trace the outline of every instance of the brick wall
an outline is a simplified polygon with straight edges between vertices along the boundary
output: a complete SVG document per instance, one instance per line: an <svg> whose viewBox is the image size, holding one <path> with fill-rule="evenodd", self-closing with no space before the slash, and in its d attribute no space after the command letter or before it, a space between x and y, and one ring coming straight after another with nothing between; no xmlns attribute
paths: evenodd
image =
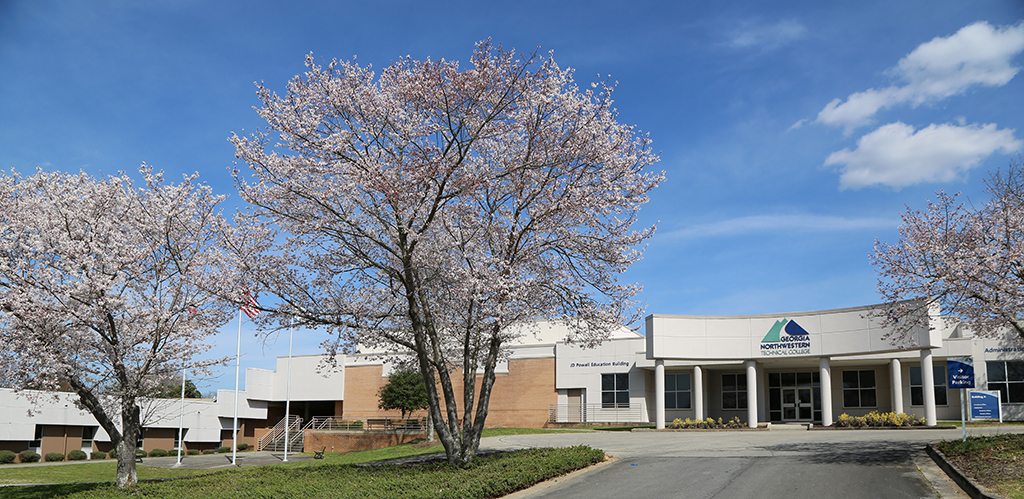
<svg viewBox="0 0 1024 499"><path fill-rule="evenodd" d="M557 392L555 388L555 358L521 359L510 361L508 374L496 374L495 382L490 400L486 426L525 427L542 427L547 423L549 406L557 403ZM382 378L383 366L355 366L346 368L344 412L341 417L346 420L365 420L371 418L389 418L397 419L402 416L399 411L382 411L377 409L379 388L387 383L387 378ZM451 375L456 396L461 402L462 392L462 371L454 371ZM427 411L418 411L409 417L424 417ZM477 376L477 394L482 376ZM463 409L460 405L460 418Z"/></svg>
<svg viewBox="0 0 1024 499"><path fill-rule="evenodd" d="M305 430L304 439L304 452L312 452L324 449L328 452L344 452L377 449L410 442L417 439L425 438L424 433L409 433L397 431L377 432L366 432L319 430Z"/></svg>

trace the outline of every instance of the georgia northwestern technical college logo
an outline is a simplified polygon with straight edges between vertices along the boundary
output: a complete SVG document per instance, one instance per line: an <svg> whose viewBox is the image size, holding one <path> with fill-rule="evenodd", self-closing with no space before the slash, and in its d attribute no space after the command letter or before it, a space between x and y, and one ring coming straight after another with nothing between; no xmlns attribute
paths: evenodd
<svg viewBox="0 0 1024 499"><path fill-rule="evenodd" d="M810 354L811 339L807 331L794 321L783 319L775 322L760 344L760 348L762 356L781 356Z"/></svg>

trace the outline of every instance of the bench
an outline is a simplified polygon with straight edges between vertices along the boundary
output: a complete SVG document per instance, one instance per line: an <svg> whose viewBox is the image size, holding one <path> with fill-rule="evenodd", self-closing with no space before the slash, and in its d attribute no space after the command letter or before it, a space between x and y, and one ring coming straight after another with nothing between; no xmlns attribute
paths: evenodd
<svg viewBox="0 0 1024 499"><path fill-rule="evenodd" d="M324 453L327 447L323 447L320 451L314 451L314 455L313 459L324 459Z"/></svg>

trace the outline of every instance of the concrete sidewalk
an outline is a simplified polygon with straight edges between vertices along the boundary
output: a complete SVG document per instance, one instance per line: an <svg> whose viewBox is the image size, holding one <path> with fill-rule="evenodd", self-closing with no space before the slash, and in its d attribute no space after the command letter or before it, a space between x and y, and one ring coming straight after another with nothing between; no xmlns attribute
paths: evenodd
<svg viewBox="0 0 1024 499"><path fill-rule="evenodd" d="M232 467L231 454L190 455L183 455L181 465L177 465L177 455L154 458L148 457L135 464L139 466L146 466L166 468L197 469L211 469ZM237 453L238 467L273 465L283 463L283 453L277 452L258 452L249 451ZM24 467L68 466L108 462L116 462L116 459L93 460L8 464L3 466L4 469ZM313 454L297 454L289 453L287 462L296 462L309 461L313 459Z"/></svg>
<svg viewBox="0 0 1024 499"><path fill-rule="evenodd" d="M144 458L142 463L136 463L138 465L167 468L200 469L212 469L233 467L230 453L218 454L182 456L181 464L177 465L177 456L154 458ZM258 452L249 451L237 453L238 467L258 466L282 464L284 455L280 452L272 452L264 451ZM313 454L299 454L289 453L287 462L296 462L309 461L313 459Z"/></svg>

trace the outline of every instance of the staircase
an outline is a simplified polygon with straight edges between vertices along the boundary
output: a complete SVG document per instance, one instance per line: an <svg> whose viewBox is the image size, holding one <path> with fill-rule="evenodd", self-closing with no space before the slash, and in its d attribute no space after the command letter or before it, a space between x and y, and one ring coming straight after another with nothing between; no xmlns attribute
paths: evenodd
<svg viewBox="0 0 1024 499"><path fill-rule="evenodd" d="M303 451L304 441L304 432L302 428L302 417L291 415L281 420L270 432L259 439L256 450L278 452L283 452L285 449L285 429L287 428L288 437L287 448L288 452L295 453Z"/></svg>

